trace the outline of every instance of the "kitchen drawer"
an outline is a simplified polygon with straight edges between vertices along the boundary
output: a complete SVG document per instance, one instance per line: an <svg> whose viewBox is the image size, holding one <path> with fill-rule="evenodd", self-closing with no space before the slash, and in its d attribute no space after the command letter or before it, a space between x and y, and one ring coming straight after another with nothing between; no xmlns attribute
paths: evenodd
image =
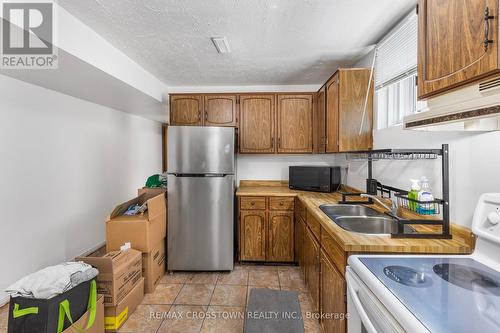
<svg viewBox="0 0 500 333"><path fill-rule="evenodd" d="M294 198L292 197L270 197L269 200L269 209L272 210L293 210L294 208Z"/></svg>
<svg viewBox="0 0 500 333"><path fill-rule="evenodd" d="M266 198L264 197L241 197L240 200L240 209L243 210L265 210L266 208Z"/></svg>
<svg viewBox="0 0 500 333"><path fill-rule="evenodd" d="M334 263L338 270L342 275L345 275L346 263L346 255L342 248L338 244L333 238L324 231L321 235L321 245L323 249L327 254L330 260Z"/></svg>
<svg viewBox="0 0 500 333"><path fill-rule="evenodd" d="M308 212L307 211L307 216L306 223L309 227L314 235L318 241L321 239L320 236L320 231L321 227L320 226L320 222L316 220L312 214Z"/></svg>

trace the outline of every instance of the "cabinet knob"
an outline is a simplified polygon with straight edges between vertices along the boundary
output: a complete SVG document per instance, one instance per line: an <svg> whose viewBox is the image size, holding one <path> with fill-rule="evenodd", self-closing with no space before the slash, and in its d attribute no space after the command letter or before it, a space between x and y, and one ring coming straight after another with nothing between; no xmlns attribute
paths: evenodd
<svg viewBox="0 0 500 333"><path fill-rule="evenodd" d="M252 202L250 203L252 207L253 206L255 205L255 202Z"/></svg>
<svg viewBox="0 0 500 333"><path fill-rule="evenodd" d="M284 204L284 202L280 202L280 206L283 206Z"/></svg>

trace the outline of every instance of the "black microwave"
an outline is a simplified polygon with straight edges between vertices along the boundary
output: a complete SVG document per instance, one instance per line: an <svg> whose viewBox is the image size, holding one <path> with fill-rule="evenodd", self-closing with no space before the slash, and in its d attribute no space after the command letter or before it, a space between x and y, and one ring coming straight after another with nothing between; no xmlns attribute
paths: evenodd
<svg viewBox="0 0 500 333"><path fill-rule="evenodd" d="M289 166L289 188L291 189L321 192L334 192L339 189L341 182L341 169L337 166Z"/></svg>

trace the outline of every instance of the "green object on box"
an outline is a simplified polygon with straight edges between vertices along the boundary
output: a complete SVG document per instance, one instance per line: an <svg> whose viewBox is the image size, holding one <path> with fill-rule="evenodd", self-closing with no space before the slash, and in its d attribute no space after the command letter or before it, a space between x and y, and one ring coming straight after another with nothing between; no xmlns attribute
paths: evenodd
<svg viewBox="0 0 500 333"><path fill-rule="evenodd" d="M166 178L164 175L156 174L149 177L146 182L145 187L150 188L166 188L167 185Z"/></svg>

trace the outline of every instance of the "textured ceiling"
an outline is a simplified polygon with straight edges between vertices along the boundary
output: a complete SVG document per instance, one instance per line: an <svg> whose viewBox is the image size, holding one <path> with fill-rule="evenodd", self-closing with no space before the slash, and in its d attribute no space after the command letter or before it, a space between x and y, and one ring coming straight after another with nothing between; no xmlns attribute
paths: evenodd
<svg viewBox="0 0 500 333"><path fill-rule="evenodd" d="M59 4L169 86L252 85L281 85L322 84L338 66L350 65L366 52L366 48L380 39L384 33L415 5L416 0L183 0L58 0ZM227 36L232 53L218 55L210 39L211 36Z"/></svg>

